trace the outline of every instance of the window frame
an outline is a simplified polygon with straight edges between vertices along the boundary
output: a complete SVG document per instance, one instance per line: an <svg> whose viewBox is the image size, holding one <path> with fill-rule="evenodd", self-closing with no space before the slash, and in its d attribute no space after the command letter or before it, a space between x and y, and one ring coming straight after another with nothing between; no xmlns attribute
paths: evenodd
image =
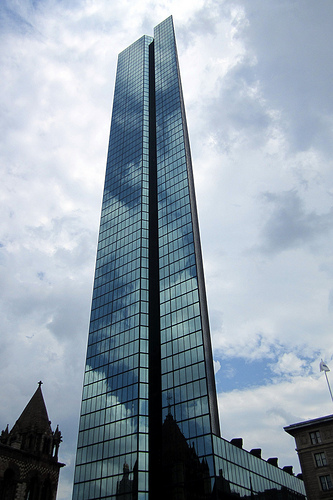
<svg viewBox="0 0 333 500"><path fill-rule="evenodd" d="M319 430L315 430L317 431L312 431L309 433L311 442L311 444L321 444L322 442L321 435Z"/></svg>
<svg viewBox="0 0 333 500"><path fill-rule="evenodd" d="M324 451L322 452L314 453L314 459L315 463L318 468L327 466L327 460L325 452Z"/></svg>
<svg viewBox="0 0 333 500"><path fill-rule="evenodd" d="M322 491L329 491L333 489L332 479L331 478L330 474L326 474L328 475L319 476L319 478L321 486Z"/></svg>

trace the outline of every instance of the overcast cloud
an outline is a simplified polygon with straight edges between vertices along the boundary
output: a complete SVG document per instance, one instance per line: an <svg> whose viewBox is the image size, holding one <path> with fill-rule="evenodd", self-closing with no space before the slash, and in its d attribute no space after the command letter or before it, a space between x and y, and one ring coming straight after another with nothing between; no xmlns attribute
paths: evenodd
<svg viewBox="0 0 333 500"><path fill-rule="evenodd" d="M192 150L219 398L222 435L228 439L242 435L246 449L262 447L263 457L278 456L280 466L291 465L300 471L293 441L283 430L283 426L333 412L324 376L318 372L321 357L333 368L332 316L333 312L332 204L333 186L332 152L333 102L331 87L333 78L332 31L333 2L327 0L316 3L309 0L205 0L153 2L149 1L62 0L4 0L0 6L0 128L1 202L0 239L0 365L1 389L0 428L13 425L41 379L52 426L59 425L64 437L59 458L68 465L61 472L58 500L70 500L97 239L117 54L143 34L152 34L154 26L173 13Z"/></svg>

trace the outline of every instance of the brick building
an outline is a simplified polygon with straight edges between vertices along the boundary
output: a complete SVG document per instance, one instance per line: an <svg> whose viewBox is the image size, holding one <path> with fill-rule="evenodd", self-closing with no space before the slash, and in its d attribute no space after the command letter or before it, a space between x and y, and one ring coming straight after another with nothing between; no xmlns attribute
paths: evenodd
<svg viewBox="0 0 333 500"><path fill-rule="evenodd" d="M307 496L308 500L333 500L333 415L329 415L323 417L294 424L284 428L286 432L295 438L296 446L296 450L298 454Z"/></svg>
<svg viewBox="0 0 333 500"><path fill-rule="evenodd" d="M41 381L36 391L11 430L7 427L1 434L0 439L0 499L7 500L55 500L56 496L60 469L64 464L58 462L58 452L60 443L62 439L58 427L52 431L41 389Z"/></svg>

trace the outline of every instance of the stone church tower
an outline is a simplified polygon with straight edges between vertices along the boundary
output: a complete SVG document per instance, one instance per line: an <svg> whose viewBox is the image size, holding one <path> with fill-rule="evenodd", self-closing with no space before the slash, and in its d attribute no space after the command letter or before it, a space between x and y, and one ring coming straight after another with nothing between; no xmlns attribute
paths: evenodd
<svg viewBox="0 0 333 500"><path fill-rule="evenodd" d="M62 438L58 427L52 432L41 388L42 381L38 383L38 388L11 430L7 427L1 434L0 439L0 500L55 500L56 496L60 469L64 464L58 462L58 450Z"/></svg>

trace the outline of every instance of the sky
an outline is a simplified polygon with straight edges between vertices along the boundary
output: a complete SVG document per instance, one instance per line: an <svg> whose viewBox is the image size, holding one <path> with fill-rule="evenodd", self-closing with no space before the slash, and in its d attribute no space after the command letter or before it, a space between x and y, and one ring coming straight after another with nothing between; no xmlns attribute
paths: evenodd
<svg viewBox="0 0 333 500"><path fill-rule="evenodd" d="M294 441L282 428L296 422L333 413L333 408L324 374L318 371L321 357L333 371L333 230L333 103L332 90L333 2L327 0L193 0L155 2L151 0L3 0L0 5L0 166L1 170L0 269L0 430L14 424L40 380L53 429L58 423L63 436L59 459L67 465L61 472L58 500L71 499L77 433L99 221L107 151L117 54L144 34L152 35L154 26L173 14L191 145L204 260L222 434L227 439L243 437L245 449L262 447L262 458L279 457L279 466L293 465L296 473L300 471Z"/></svg>

